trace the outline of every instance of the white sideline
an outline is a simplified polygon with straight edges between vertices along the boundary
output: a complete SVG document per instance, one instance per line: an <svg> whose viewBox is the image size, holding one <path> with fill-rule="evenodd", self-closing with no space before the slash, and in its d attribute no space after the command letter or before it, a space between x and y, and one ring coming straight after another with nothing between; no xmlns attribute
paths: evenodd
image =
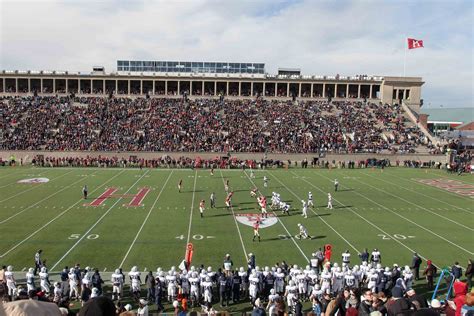
<svg viewBox="0 0 474 316"><path fill-rule="evenodd" d="M350 211L375 228L381 232L388 236L392 235L388 233L376 225L369 221L364 217L355 212L352 207L344 205L334 198L334 201L343 206ZM405 248L411 251L412 253L417 252L420 257L426 261L428 260L427 258L422 255L419 251L416 251L406 245L399 240L395 238L390 238L401 245ZM318 190L323 193L327 193L322 190L305 179L302 179L302 180Z"/></svg>
<svg viewBox="0 0 474 316"><path fill-rule="evenodd" d="M13 198L17 196L35 189L41 187L42 184L47 184L45 183L39 183L41 184L36 184L31 188L20 192L3 200L0 201L0 203L2 203ZM71 170L71 171L65 173L55 178L51 179L48 183L49 183L62 177L63 177L68 174L74 171L75 170Z"/></svg>
<svg viewBox="0 0 474 316"><path fill-rule="evenodd" d="M80 178L79 180L72 183L62 188L62 189L51 194L39 201L25 208L21 211L12 215L9 217L0 221L0 225L5 223L12 219L13 218L21 214L31 208L45 201L59 193L69 188L79 182L84 180L86 178ZM97 172L94 172L87 176L88 177Z"/></svg>
<svg viewBox="0 0 474 316"><path fill-rule="evenodd" d="M163 186L160 191L150 209L146 217L136 235L130 246L123 259L119 266L119 267L123 267L123 265L127 258L136 241L147 221L151 213L159 199L162 193L173 173L173 171L171 171Z"/></svg>
<svg viewBox="0 0 474 316"><path fill-rule="evenodd" d="M394 214L419 227L434 235L447 242L470 254L472 255L473 253L466 249L456 244L437 234L428 229L409 219L393 211L386 207L358 192L354 191L357 194L361 196L375 204L380 206L383 208L388 210ZM323 175L320 175L323 177L331 181L333 181L331 179ZM304 178L303 181L307 182ZM357 212L356 215L360 216ZM355 181L361 182L359 181L355 179ZM352 211L352 208L349 209ZM341 185L341 187L345 187L343 186ZM365 183L360 182L363 184Z"/></svg>
<svg viewBox="0 0 474 316"><path fill-rule="evenodd" d="M234 209L231 203L231 209L234 221L238 232L242 247L246 261L248 261L247 251L246 250L241 233L241 232L236 219ZM222 181L225 186L225 183L222 171L223 170L219 169Z"/></svg>
<svg viewBox="0 0 474 316"><path fill-rule="evenodd" d="M192 198L190 214L189 224L188 228L188 232L186 246L189 244L190 238L192 221L193 215L194 203L196 186L197 176L197 170L195 170L194 178L194 182Z"/></svg>
<svg viewBox="0 0 474 316"><path fill-rule="evenodd" d="M278 221L283 227L290 238L299 250L303 256L307 261L308 262L310 261L308 257L305 255L304 251L303 251L295 240L293 236L288 230L281 220L274 211L272 212L277 219ZM244 172L245 174L254 187L257 187L253 181L248 175L245 170Z"/></svg>
<svg viewBox="0 0 474 316"><path fill-rule="evenodd" d="M50 270L54 270L55 267L64 260L65 257L83 240L96 225L99 224L102 219L122 200L122 197L119 197L115 203L94 223L82 236L58 261L52 266ZM124 194L127 194L144 176L151 170L147 170L139 179L134 182Z"/></svg>
<svg viewBox="0 0 474 316"><path fill-rule="evenodd" d="M426 184L410 179L397 176L390 173L387 173L387 174L396 178L412 182L419 185L423 186L427 186L431 188L434 188L442 192L454 195L457 197L466 198L466 201L468 201L472 202L472 199L458 194L453 192L448 191L434 186L430 186ZM472 212L461 207L455 206L457 205L451 205L448 203L444 201L430 196L417 191L413 191L413 192L426 197L445 204L458 209L466 212L470 214L474 214L474 212ZM403 189L407 190L409 190L401 186L397 185L395 185ZM390 182L382 180L383 181L389 183L391 183Z"/></svg>
<svg viewBox="0 0 474 316"><path fill-rule="evenodd" d="M357 248L344 237L331 225L321 216L316 212L315 212L313 207L310 208L313 213L318 216L319 219L324 223L332 230L344 241L353 249L359 254L360 252ZM301 201L302 199L295 193L285 184L280 180L273 174L272 174L275 179L286 188L287 192L288 191Z"/></svg>
<svg viewBox="0 0 474 316"><path fill-rule="evenodd" d="M2 258L15 249L32 237L42 230L57 219L73 208L78 204L83 201L85 200L81 199L80 199L72 205L48 222L17 244L7 251L0 255L0 258ZM124 171L118 173L92 191L90 192L93 193L115 178L124 172Z"/></svg>

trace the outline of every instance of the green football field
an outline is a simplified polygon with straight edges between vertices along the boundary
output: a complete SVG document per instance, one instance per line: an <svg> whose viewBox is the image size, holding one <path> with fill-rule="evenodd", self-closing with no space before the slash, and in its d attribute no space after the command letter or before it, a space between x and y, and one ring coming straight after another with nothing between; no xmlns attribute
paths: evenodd
<svg viewBox="0 0 474 316"><path fill-rule="evenodd" d="M253 179L248 171L236 170L215 170L213 177L208 170L165 169L33 168L0 168L0 265L13 265L16 272L34 265L34 253L41 248L48 268L53 272L76 263L108 272L122 266L125 272L135 265L142 271L177 266L184 257L187 242L194 244L193 265L212 266L215 270L222 265L225 254L229 253L236 267L245 266L247 253L254 253L259 267L271 266L284 260L289 264L306 265L311 253L327 244L332 244L334 261L341 262L341 252L350 250L353 263L360 263L356 255L365 248L381 250L383 264L409 265L414 251L418 252L424 260L430 259L439 267L450 266L457 260L465 268L468 259L474 257L474 178L470 175L451 175L442 170L401 168L371 169L321 169L257 170ZM238 221L249 217L239 214L259 214L256 201L248 192L255 186L270 200L272 191L280 193L282 199L293 206L289 216L276 212L267 221L269 227L260 229L262 242L252 242L253 228ZM301 199L307 199L309 190L314 194L315 206L309 210L307 220L301 216ZM232 209L227 210L224 205L226 179L234 193ZM142 188L150 189L138 207L126 206ZM305 225L313 239L300 240L296 238L298 222ZM107 198L98 206L86 206L108 190L114 191L113 196ZM47 177L49 182L40 184L18 183L20 179ZM210 192L216 192L217 208L211 209L209 203ZM328 192L332 192L334 209L326 209ZM199 214L199 201L207 200L203 219ZM89 197L86 202L82 197L82 188L86 183L89 189ZM177 187L179 179L183 179L183 189L180 194ZM269 177L268 188L263 187L263 176ZM334 178L340 183L338 192L334 192Z"/></svg>

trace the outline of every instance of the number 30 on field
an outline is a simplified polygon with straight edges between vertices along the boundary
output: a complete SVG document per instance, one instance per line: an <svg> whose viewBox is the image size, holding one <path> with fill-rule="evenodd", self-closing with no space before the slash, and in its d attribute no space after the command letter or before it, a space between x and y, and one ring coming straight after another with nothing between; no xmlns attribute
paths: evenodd
<svg viewBox="0 0 474 316"><path fill-rule="evenodd" d="M99 238L99 235L97 234L91 234L86 237L86 238L90 240L93 240ZM81 235L82 234L72 234L67 238L70 239L79 239Z"/></svg>

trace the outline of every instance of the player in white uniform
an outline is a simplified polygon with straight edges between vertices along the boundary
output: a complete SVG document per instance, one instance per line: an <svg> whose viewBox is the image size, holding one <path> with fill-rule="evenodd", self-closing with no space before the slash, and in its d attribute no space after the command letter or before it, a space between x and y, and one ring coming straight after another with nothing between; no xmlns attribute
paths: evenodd
<svg viewBox="0 0 474 316"><path fill-rule="evenodd" d="M309 236L307 230L302 224L298 223L297 225L299 229L299 235L297 235L297 238L300 239L311 239L311 236Z"/></svg>
<svg viewBox="0 0 474 316"><path fill-rule="evenodd" d="M198 277L198 276L197 272L192 272L190 279L189 277L188 279L190 283L190 294L191 302L194 304L199 301L200 295L200 291L199 293L200 287L200 280Z"/></svg>
<svg viewBox="0 0 474 316"><path fill-rule="evenodd" d="M167 285L167 289L168 301L172 302L176 298L177 292L177 283L176 272L171 270L167 273L169 274L166 276Z"/></svg>
<svg viewBox="0 0 474 316"><path fill-rule="evenodd" d="M4 274L4 278L5 278L8 291L8 294L10 298L10 300L15 300L16 298L16 282L13 271L13 267L12 266L8 266L7 269Z"/></svg>
<svg viewBox="0 0 474 316"><path fill-rule="evenodd" d="M280 295L284 293L284 284L285 274L283 273L281 268L277 268L277 270L275 274L275 289L276 293L280 294Z"/></svg>
<svg viewBox="0 0 474 316"><path fill-rule="evenodd" d="M309 192L308 193L308 206L313 207L314 207L313 199L313 195L311 191Z"/></svg>
<svg viewBox="0 0 474 316"><path fill-rule="evenodd" d="M307 282L307 278L305 274L303 272L301 268L296 276L296 281L298 288L299 297L302 298L307 298L307 289L308 291Z"/></svg>
<svg viewBox="0 0 474 316"><path fill-rule="evenodd" d="M333 209L332 201L332 197L330 193L328 193L328 201L327 208L329 209Z"/></svg>
<svg viewBox="0 0 474 316"><path fill-rule="evenodd" d="M377 264L381 263L381 255L377 248L375 248L371 255L371 258L372 266L375 267L377 266Z"/></svg>
<svg viewBox="0 0 474 316"><path fill-rule="evenodd" d="M402 273L403 279L405 283L407 289L411 289L412 288L413 280L413 274L409 266L405 266L405 267Z"/></svg>
<svg viewBox="0 0 474 316"><path fill-rule="evenodd" d="M283 214L285 213L290 216L289 211L291 207L290 205L284 202L280 202L279 206Z"/></svg>
<svg viewBox="0 0 474 316"><path fill-rule="evenodd" d="M327 290L331 291L331 285L332 275L325 266L321 275L321 290L324 294Z"/></svg>
<svg viewBox="0 0 474 316"><path fill-rule="evenodd" d="M72 269L71 267L68 274L69 286L69 297L72 299L74 296L77 299L79 299L79 295L78 286L79 281L75 272L75 270L72 266Z"/></svg>
<svg viewBox="0 0 474 316"><path fill-rule="evenodd" d="M208 275L203 283L202 281L202 284L204 296L203 299L205 303L211 303L212 301L212 284L211 279Z"/></svg>
<svg viewBox="0 0 474 316"><path fill-rule="evenodd" d="M257 198L259 206L260 206L262 214L262 218L264 218L268 217L267 210L267 203L266 199L263 195Z"/></svg>
<svg viewBox="0 0 474 316"><path fill-rule="evenodd" d="M294 280L290 280L288 286L286 286L286 289L285 296L287 299L287 303L289 310L292 310L295 304L295 300L297 299L297 287Z"/></svg>
<svg viewBox="0 0 474 316"><path fill-rule="evenodd" d="M356 284L355 280L355 276L353 274L351 270L349 270L346 273L345 277L344 275L344 281L345 287L352 289L355 288L355 284Z"/></svg>
<svg viewBox="0 0 474 316"><path fill-rule="evenodd" d="M129 278L131 282L131 286L130 289L136 301L140 298L140 289L141 283L140 272L139 272L137 267L133 266L131 270L128 274Z"/></svg>
<svg viewBox="0 0 474 316"><path fill-rule="evenodd" d="M369 272L367 276L368 283L367 286L371 291L375 293L376 286L378 278L378 275L375 269L373 267Z"/></svg>
<svg viewBox="0 0 474 316"><path fill-rule="evenodd" d="M60 282L56 282L54 283L53 296L53 302L57 304L58 303L61 301L63 294L62 287L61 289L61 284Z"/></svg>
<svg viewBox="0 0 474 316"><path fill-rule="evenodd" d="M308 203L306 201L302 200L301 199L302 205L302 216L304 216L304 218L307 218L307 213Z"/></svg>
<svg viewBox="0 0 474 316"><path fill-rule="evenodd" d="M123 285L124 281L123 279L123 275L121 274L119 269L116 269L114 273L111 276L111 282L113 286L112 299L115 300L120 300L123 296Z"/></svg>
<svg viewBox="0 0 474 316"><path fill-rule="evenodd" d="M48 275L46 267L42 267L41 270L40 274L39 272L40 284L41 290L44 291L49 297L50 290L49 273Z"/></svg>
<svg viewBox="0 0 474 316"><path fill-rule="evenodd" d="M258 295L258 291L259 281L260 281L258 277L257 273L254 269L251 274L249 278L249 297L252 303L257 299Z"/></svg>
<svg viewBox="0 0 474 316"><path fill-rule="evenodd" d="M28 292L34 290L35 290L35 282L34 284L35 279L34 270L33 268L29 268L28 272L26 274L26 278L27 290Z"/></svg>
<svg viewBox="0 0 474 316"><path fill-rule="evenodd" d="M180 285L181 293L185 298L189 297L190 291L189 273L185 270L183 270L181 274L181 275L178 276L180 281Z"/></svg>
<svg viewBox="0 0 474 316"><path fill-rule="evenodd" d="M268 179L265 175L263 178L264 186L266 189L268 186Z"/></svg>
<svg viewBox="0 0 474 316"><path fill-rule="evenodd" d="M312 293L313 291L313 290L318 282L318 275L315 270L310 270L309 274L307 275L308 281L308 293Z"/></svg>
<svg viewBox="0 0 474 316"><path fill-rule="evenodd" d="M271 315L276 315L276 309L278 301L280 297L276 292L275 289L271 289L268 298L267 311L268 309L268 315L273 316Z"/></svg>
<svg viewBox="0 0 474 316"><path fill-rule="evenodd" d="M343 267L349 267L350 263L350 259L351 255L350 256L349 250L347 250L343 253L342 254L342 259Z"/></svg>
<svg viewBox="0 0 474 316"><path fill-rule="evenodd" d="M241 280L240 290L242 295L243 296L245 296L247 294L248 288L247 276L248 276L247 272L245 271L243 267L240 267L238 274L240 276Z"/></svg>

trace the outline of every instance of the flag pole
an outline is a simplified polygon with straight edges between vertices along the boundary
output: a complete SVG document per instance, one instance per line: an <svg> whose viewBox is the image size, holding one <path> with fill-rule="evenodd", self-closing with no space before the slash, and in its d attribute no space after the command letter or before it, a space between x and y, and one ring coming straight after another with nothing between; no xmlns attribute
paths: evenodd
<svg viewBox="0 0 474 316"><path fill-rule="evenodd" d="M404 57L403 72L403 77L407 76L406 75L406 64L407 48L406 37L405 35L404 51Z"/></svg>

